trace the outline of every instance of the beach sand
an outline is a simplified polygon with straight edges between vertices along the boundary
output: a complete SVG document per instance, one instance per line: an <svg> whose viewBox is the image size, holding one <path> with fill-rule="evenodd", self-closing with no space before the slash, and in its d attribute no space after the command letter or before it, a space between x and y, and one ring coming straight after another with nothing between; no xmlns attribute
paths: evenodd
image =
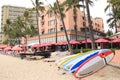
<svg viewBox="0 0 120 80"><path fill-rule="evenodd" d="M0 54L0 80L120 80L120 69L115 67L109 66L107 66L96 73L90 76L80 79L78 79L74 78L74 77L71 73L67 72L64 71L60 69L59 71L55 63L56 62L44 62L44 59L38 60L29 60L23 59L23 60L17 57L15 57L7 55ZM50 59L58 59L57 58L57 57L55 58L55 56Z"/></svg>

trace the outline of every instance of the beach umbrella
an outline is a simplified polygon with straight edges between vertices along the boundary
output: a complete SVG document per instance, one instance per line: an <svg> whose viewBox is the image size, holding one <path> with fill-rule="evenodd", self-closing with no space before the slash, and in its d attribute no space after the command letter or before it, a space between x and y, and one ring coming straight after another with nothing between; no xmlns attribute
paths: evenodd
<svg viewBox="0 0 120 80"><path fill-rule="evenodd" d="M87 39L87 43L91 43L91 40L89 39ZM86 43L85 39L84 41L83 39L82 43Z"/></svg>
<svg viewBox="0 0 120 80"><path fill-rule="evenodd" d="M7 46L9 47L4 48L4 51L7 51L12 49L11 46Z"/></svg>
<svg viewBox="0 0 120 80"><path fill-rule="evenodd" d="M32 48L39 47L41 45L37 44L35 44L31 46Z"/></svg>
<svg viewBox="0 0 120 80"><path fill-rule="evenodd" d="M22 49L21 47L15 46L10 50L19 51L23 50Z"/></svg>
<svg viewBox="0 0 120 80"><path fill-rule="evenodd" d="M68 43L65 41L59 41L55 44L58 45L66 45Z"/></svg>
<svg viewBox="0 0 120 80"><path fill-rule="evenodd" d="M80 42L75 40L70 40L70 44L80 44Z"/></svg>
<svg viewBox="0 0 120 80"><path fill-rule="evenodd" d="M42 47L47 46L51 46L57 44L54 42L45 42L47 43L43 43L39 46Z"/></svg>
<svg viewBox="0 0 120 80"><path fill-rule="evenodd" d="M100 38L94 41L97 43L105 43L109 42L109 40L102 38Z"/></svg>
<svg viewBox="0 0 120 80"><path fill-rule="evenodd" d="M5 48L8 46L6 45L0 45L0 49Z"/></svg>
<svg viewBox="0 0 120 80"><path fill-rule="evenodd" d="M120 38L115 38L117 39L112 40L112 43L120 43Z"/></svg>
<svg viewBox="0 0 120 80"><path fill-rule="evenodd" d="M104 46L104 43L109 43L110 41L104 38L100 38L94 41L97 43L100 43L101 48L105 47Z"/></svg>

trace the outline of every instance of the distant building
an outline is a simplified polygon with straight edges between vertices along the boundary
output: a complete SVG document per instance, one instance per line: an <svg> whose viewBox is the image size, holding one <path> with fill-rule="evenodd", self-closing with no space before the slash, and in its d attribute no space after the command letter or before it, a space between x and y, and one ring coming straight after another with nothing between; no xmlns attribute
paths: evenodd
<svg viewBox="0 0 120 80"><path fill-rule="evenodd" d="M3 26L4 28L5 23L6 25L6 20L9 19L11 20L9 21L13 21L12 22L19 16L23 16L24 11L29 8L22 7L12 6L8 5L4 5L3 7L2 5L2 9L1 22L1 26L0 30ZM34 26L37 27L36 16L36 15L35 11L33 11L32 15L31 19L32 18ZM5 39L5 38L4 34L1 34L0 41L1 44ZM2 33L2 30L1 31Z"/></svg>

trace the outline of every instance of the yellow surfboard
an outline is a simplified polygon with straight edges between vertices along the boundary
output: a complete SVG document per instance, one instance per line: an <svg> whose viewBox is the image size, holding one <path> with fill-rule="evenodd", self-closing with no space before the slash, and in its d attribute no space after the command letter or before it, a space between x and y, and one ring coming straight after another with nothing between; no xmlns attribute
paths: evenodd
<svg viewBox="0 0 120 80"><path fill-rule="evenodd" d="M69 57L65 59L60 62L59 61L58 67L60 67L61 68L64 63L70 60L72 60L72 59L81 55L79 52L78 54L72 55Z"/></svg>
<svg viewBox="0 0 120 80"><path fill-rule="evenodd" d="M92 51L89 51L85 53L79 53L72 55L69 57L64 59L58 63L58 67L62 68L63 64L70 60L71 60L79 56L81 56L90 52Z"/></svg>

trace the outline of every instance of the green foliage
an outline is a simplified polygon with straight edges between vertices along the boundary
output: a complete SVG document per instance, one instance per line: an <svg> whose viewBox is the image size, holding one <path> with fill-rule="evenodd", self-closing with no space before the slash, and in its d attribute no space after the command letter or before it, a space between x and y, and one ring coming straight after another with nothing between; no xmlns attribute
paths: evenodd
<svg viewBox="0 0 120 80"><path fill-rule="evenodd" d="M110 9L112 12L109 12L108 16L111 17L107 20L107 24L108 23L110 28L116 28L116 31L115 31L117 34L117 29L120 25L116 24L119 23L120 19L120 0L107 0L108 3L110 3L106 6L105 11L105 12Z"/></svg>
<svg viewBox="0 0 120 80"><path fill-rule="evenodd" d="M15 39L13 40L17 39L21 39L19 38L24 37L25 38L33 36L37 34L37 31L33 25L31 18L31 13L30 15L29 11L26 10L24 13L25 14L21 17L19 16L12 22L8 19L7 18L6 23L2 29L3 29L3 32L5 36L6 34L7 38L6 40L10 40L8 41L10 42L8 42L6 43L11 43L10 41L12 40ZM5 40L5 43L7 42L6 41ZM12 44L14 44L13 42Z"/></svg>
<svg viewBox="0 0 120 80"><path fill-rule="evenodd" d="M110 30L109 30L105 33L109 36L113 35L113 32Z"/></svg>
<svg viewBox="0 0 120 80"><path fill-rule="evenodd" d="M82 49L82 52L81 49L77 49L73 50L74 55L75 54L83 52L83 53L93 50L89 48L85 49Z"/></svg>

